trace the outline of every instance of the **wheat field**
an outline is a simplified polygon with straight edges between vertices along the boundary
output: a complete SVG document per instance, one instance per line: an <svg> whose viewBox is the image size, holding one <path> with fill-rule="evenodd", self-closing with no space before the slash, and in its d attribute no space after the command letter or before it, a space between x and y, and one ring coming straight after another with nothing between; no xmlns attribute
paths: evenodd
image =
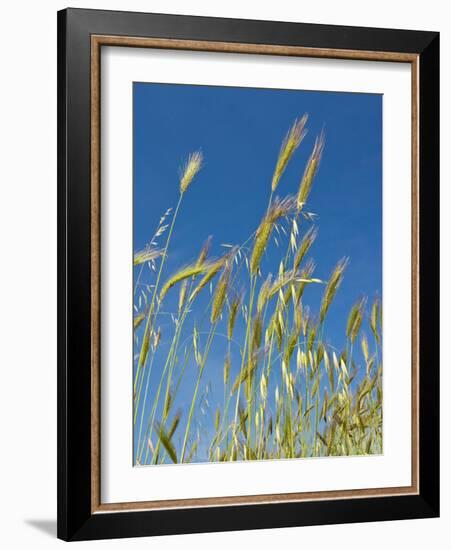
<svg viewBox="0 0 451 550"><path fill-rule="evenodd" d="M283 196L284 171L303 144L309 118L305 115L293 122L281 144L272 175L268 173L267 204L253 233L243 243L225 243L221 256L211 256L212 237L207 236L196 257L173 271L167 270L167 259L171 254L171 244L185 197L197 183L205 161L200 151L192 152L180 169L178 180L178 202L157 220L149 220L149 245L134 254L134 347L133 390L134 462L137 466L208 461L213 462L377 454L382 453L382 316L380 299L357 295L342 330L347 343L339 349L329 338L327 320L351 259L338 255L328 274L317 274L310 249L320 237L315 215L309 210L309 197L321 164L326 138L323 132L316 137L303 171L298 176L297 193ZM317 311L308 306L308 295L313 287L322 291ZM221 397L211 404L211 384ZM272 264L264 261L271 248ZM171 319L162 330L162 318ZM180 393L185 396L180 408Z"/></svg>

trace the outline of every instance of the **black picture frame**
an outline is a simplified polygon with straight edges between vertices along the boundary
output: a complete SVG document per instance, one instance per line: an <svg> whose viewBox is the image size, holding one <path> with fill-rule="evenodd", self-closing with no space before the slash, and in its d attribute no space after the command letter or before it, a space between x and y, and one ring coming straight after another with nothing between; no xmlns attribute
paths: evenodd
<svg viewBox="0 0 451 550"><path fill-rule="evenodd" d="M439 33L430 32L229 19L77 9L58 11L58 537L64 540L80 540L268 528L310 525L437 517L439 511ZM418 55L419 67L418 102L419 180L419 494L411 495L228 506L92 513L91 446L91 361L91 144L91 35L104 35L261 44L342 50L409 53Z"/></svg>

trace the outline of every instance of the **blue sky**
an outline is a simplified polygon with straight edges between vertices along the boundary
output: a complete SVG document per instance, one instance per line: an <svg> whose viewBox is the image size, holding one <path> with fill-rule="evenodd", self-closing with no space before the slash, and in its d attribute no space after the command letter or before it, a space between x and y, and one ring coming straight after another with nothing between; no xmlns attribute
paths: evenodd
<svg viewBox="0 0 451 550"><path fill-rule="evenodd" d="M178 171L190 152L201 149L205 159L203 169L185 195L182 208L178 217L165 270L166 277L195 258L208 235L213 235L211 254L216 257L223 253L222 243L239 244L246 240L259 224L268 202L271 179L282 140L295 119L308 112L307 134L280 181L277 192L281 196L295 193L316 136L323 128L327 139L323 156L306 209L317 214L318 237L309 254L316 264L315 276L326 279L339 259L347 255L350 259L343 283L330 310L327 326L327 338L338 347L344 344L346 322L350 307L360 296L367 295L370 301L376 296L382 297L382 95L367 94L134 83L134 251L142 249L150 239L161 215L167 208L175 206L178 198ZM317 310L323 288L317 287L306 292L305 302ZM271 266L272 257L270 252L264 265L276 273L278 264ZM174 291L171 302L174 308L178 293ZM205 376L214 382L218 375ZM223 350L218 350L218 360L223 357ZM183 390L179 396L183 407Z"/></svg>

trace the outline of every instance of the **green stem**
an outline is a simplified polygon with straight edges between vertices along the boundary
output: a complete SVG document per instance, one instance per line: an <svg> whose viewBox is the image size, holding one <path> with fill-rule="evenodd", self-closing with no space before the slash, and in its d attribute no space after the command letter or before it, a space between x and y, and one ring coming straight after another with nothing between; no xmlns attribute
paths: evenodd
<svg viewBox="0 0 451 550"><path fill-rule="evenodd" d="M153 292L152 298L147 317L145 331L144 330L143 342L144 342L151 329L151 320L154 310L156 297L158 293L158 289L169 246L175 223L184 193L180 193L176 208L172 219L166 242L163 252L157 277ZM141 346L140 356L139 356L137 372L135 378L135 387L140 368L144 368L144 363L148 360L144 356L145 353L144 346ZM137 407L139 404L140 395L138 395Z"/></svg>
<svg viewBox="0 0 451 550"><path fill-rule="evenodd" d="M252 275L251 280L251 289L249 302L248 315L246 326L246 330L244 346L242 354L242 358L240 370L238 376L242 376L241 375L245 366L245 360L248 347L249 338L250 332L250 328L252 313L255 291L256 277ZM237 436L237 424L239 404L240 392L242 384L239 384L237 391L237 395L235 411L233 439L235 440Z"/></svg>
<svg viewBox="0 0 451 550"><path fill-rule="evenodd" d="M213 338L214 338L214 334L217 323L214 323L211 327L209 335L201 365L199 371L188 417L183 443L181 454L180 463L183 463L185 455L188 438L197 397L198 392L202 376L206 363L206 362Z"/></svg>
<svg viewBox="0 0 451 550"><path fill-rule="evenodd" d="M174 350L171 356L169 364L169 369L167 377L165 395L163 403L163 408L162 425L164 426L166 421L169 414L169 400L172 377L176 362L177 352L178 346L183 325L188 311L188 307L185 307L179 322L177 328L176 332L174 336L172 345L174 346ZM161 440L158 439L155 450L154 457L158 456L158 452L160 447ZM152 424L150 432L152 433L153 423Z"/></svg>

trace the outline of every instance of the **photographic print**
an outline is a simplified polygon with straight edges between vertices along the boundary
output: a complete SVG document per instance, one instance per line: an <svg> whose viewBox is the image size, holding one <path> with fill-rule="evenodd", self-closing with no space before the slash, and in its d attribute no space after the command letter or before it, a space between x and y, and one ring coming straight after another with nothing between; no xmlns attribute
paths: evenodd
<svg viewBox="0 0 451 550"><path fill-rule="evenodd" d="M168 464L371 455L383 453L382 297L382 94L244 88L135 82L133 86L133 252L133 354L129 367L133 372L133 454L135 467Z"/></svg>
<svg viewBox="0 0 451 550"><path fill-rule="evenodd" d="M96 10L68 9L58 12L58 537L64 540L85 540L439 517L439 503L439 33L433 32Z"/></svg>

